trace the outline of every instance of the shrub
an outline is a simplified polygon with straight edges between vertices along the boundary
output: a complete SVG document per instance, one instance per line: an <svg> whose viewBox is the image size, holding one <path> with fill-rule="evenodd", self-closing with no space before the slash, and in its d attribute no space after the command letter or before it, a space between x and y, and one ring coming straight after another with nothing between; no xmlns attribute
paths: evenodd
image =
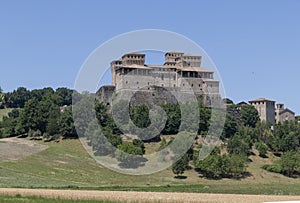
<svg viewBox="0 0 300 203"><path fill-rule="evenodd" d="M262 157L266 157L267 152L268 148L264 143L260 142L259 142L257 143L256 144L256 148L259 152L259 156Z"/></svg>
<svg viewBox="0 0 300 203"><path fill-rule="evenodd" d="M263 169L270 172L277 173L282 173L282 167L278 164L270 164L262 166Z"/></svg>

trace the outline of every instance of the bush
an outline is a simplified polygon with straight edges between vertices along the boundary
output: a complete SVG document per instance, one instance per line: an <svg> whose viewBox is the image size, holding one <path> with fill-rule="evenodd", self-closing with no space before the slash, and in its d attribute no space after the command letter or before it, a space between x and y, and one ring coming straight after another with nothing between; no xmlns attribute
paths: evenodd
<svg viewBox="0 0 300 203"><path fill-rule="evenodd" d="M259 156L262 157L266 157L267 152L268 148L264 143L260 142L259 142L257 143L256 144L256 148L259 152Z"/></svg>
<svg viewBox="0 0 300 203"><path fill-rule="evenodd" d="M288 176L291 177L295 172L300 170L300 156L299 152L293 151L289 151L285 153L284 153L281 158L280 162L279 162L282 168L282 172L283 174Z"/></svg>
<svg viewBox="0 0 300 203"><path fill-rule="evenodd" d="M270 164L262 166L263 169L270 172L277 173L282 173L282 167L278 164Z"/></svg>

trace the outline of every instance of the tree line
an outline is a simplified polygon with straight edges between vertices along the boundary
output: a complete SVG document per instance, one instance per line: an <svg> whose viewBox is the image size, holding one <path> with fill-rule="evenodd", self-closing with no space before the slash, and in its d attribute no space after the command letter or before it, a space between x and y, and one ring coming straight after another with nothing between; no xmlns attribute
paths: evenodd
<svg viewBox="0 0 300 203"><path fill-rule="evenodd" d="M176 135L184 125L187 132L196 130L197 135L192 146L182 158L175 162L172 168L174 174L179 175L183 174L185 170L195 170L205 177L210 178L241 178L247 175L247 167L250 155L253 155L254 150L258 150L258 156L266 158L270 155L278 156L278 161L272 164L263 166L265 170L290 176L297 176L300 172L300 124L296 121L287 121L283 123L273 124L260 121L257 110L252 105L236 105L228 99L225 100L227 104L227 111L224 128L221 137L221 144L213 149L211 154L203 160L198 160L200 150L209 150L200 142L208 135L210 126L213 120L218 118L212 115L212 110L200 101L194 106L181 106L175 103L169 103L160 105L166 116L165 124L160 132L159 126L161 122L159 118L151 118L150 108L146 105L133 106L121 100L112 107L98 101L93 97L88 97L66 88L59 88L55 90L51 88L38 89L30 91L25 88L21 87L12 92L4 93L0 88L0 108L12 108L11 112L0 123L0 137L24 135L34 138L42 138L49 141L60 137L69 138L77 138L78 134L86 137L93 149L96 156L115 156L123 167L138 166L146 161L143 157L146 149L145 144L149 142L160 142L160 150L172 144L173 138L166 140L166 136ZM182 113L192 116L199 116L197 123L189 121L182 121ZM143 135L131 140L124 140L124 133ZM128 125L124 110L129 106L129 117L134 125ZM96 119L86 120L88 114L96 114ZM72 94L76 98L77 104L72 106ZM157 136L147 139L148 134L155 132ZM95 104L95 112L91 112L90 103ZM73 120L73 112L80 119ZM112 115L113 111L118 112L117 117ZM158 123L153 125L153 121Z"/></svg>
<svg viewBox="0 0 300 203"><path fill-rule="evenodd" d="M8 113L8 116L4 116L0 125L0 137L5 137L23 135L27 135L31 137L49 139L47 140L55 139L61 136L66 137L75 137L77 136L72 116L72 96L74 91L67 88L59 88L55 90L49 88L37 89L30 91L23 87L21 87L11 92L5 93L1 102L1 108L12 108L12 111Z"/></svg>

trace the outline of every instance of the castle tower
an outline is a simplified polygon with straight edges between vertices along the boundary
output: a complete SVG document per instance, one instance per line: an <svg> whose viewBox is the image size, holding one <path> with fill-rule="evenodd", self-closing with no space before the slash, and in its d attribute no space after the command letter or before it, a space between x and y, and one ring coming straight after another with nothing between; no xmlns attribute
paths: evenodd
<svg viewBox="0 0 300 203"><path fill-rule="evenodd" d="M262 121L264 121L269 122L274 124L275 122L275 101L270 100L265 98L260 98L255 100L249 101L250 104L256 108L259 114L261 122Z"/></svg>

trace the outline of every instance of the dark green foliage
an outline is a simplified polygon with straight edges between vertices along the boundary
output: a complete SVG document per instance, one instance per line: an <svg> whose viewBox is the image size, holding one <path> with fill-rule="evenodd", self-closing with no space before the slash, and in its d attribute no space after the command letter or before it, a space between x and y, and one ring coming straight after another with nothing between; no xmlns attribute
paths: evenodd
<svg viewBox="0 0 300 203"><path fill-rule="evenodd" d="M142 149L143 155L145 153L145 149L144 142L143 141L138 139L134 139L133 141L133 145Z"/></svg>
<svg viewBox="0 0 300 203"><path fill-rule="evenodd" d="M73 106L73 114L74 124L75 124L78 136L85 136L85 133L88 128L90 122L92 122L93 118L94 120L96 115L95 108L95 98L91 95L87 93L85 94L84 94L82 99Z"/></svg>
<svg viewBox="0 0 300 203"><path fill-rule="evenodd" d="M223 140L225 138L229 138L236 134L238 126L237 123L236 118L232 116L229 114L226 115L226 120L225 122L223 131L222 136Z"/></svg>
<svg viewBox="0 0 300 203"><path fill-rule="evenodd" d="M199 125L198 134L206 134L208 132L210 124L211 114L211 109L208 108L203 105L203 103L199 103L199 112L200 110L199 114L200 118L199 119Z"/></svg>
<svg viewBox="0 0 300 203"><path fill-rule="evenodd" d="M59 134L60 129L59 126L60 114L60 110L58 106L53 105L50 110L49 116L48 119L46 128L46 132L50 135L48 136L53 136L57 134Z"/></svg>
<svg viewBox="0 0 300 203"><path fill-rule="evenodd" d="M234 103L231 99L227 98L224 98L223 101L225 104L234 104Z"/></svg>
<svg viewBox="0 0 300 203"><path fill-rule="evenodd" d="M133 143L129 142L124 142L118 146L118 150L115 152L115 156L117 159L117 160L121 162L121 166L128 167L136 167L142 163L140 162L143 162L142 154L143 156L143 150L139 147L135 146Z"/></svg>
<svg viewBox="0 0 300 203"><path fill-rule="evenodd" d="M246 105L241 107L241 120L242 124L246 126L255 127L257 122L259 121L259 115L256 109L251 105Z"/></svg>
<svg viewBox="0 0 300 203"><path fill-rule="evenodd" d="M9 108L23 108L25 104L25 102L29 100L31 98L30 91L23 87L19 87L18 89L10 93L10 92L5 94L4 99L5 106Z"/></svg>
<svg viewBox="0 0 300 203"><path fill-rule="evenodd" d="M214 149L214 152L203 160L197 161L196 162L196 168L206 177L215 179L232 177L239 178L237 177L242 177L246 170L246 159L244 156L238 155L221 155L218 149L216 152Z"/></svg>
<svg viewBox="0 0 300 203"><path fill-rule="evenodd" d="M19 115L20 113L18 109L13 109L12 111L8 113L8 116L5 116L0 124L0 129L2 137L14 136L19 134L18 123Z"/></svg>
<svg viewBox="0 0 300 203"><path fill-rule="evenodd" d="M260 142L257 142L259 143L255 143L257 144L255 145L257 150L259 151L259 156L264 157L266 157L267 152L268 148L264 143Z"/></svg>
<svg viewBox="0 0 300 203"><path fill-rule="evenodd" d="M281 165L277 164L268 164L270 165L265 165L262 167L263 169L268 171L271 172L278 173L282 173L282 169Z"/></svg>
<svg viewBox="0 0 300 203"><path fill-rule="evenodd" d="M172 172L177 176L181 175L185 172L184 171L188 169L188 166L189 160L187 155L185 155L177 161L172 165Z"/></svg>
<svg viewBox="0 0 300 203"><path fill-rule="evenodd" d="M297 170L299 173L300 169L300 153L295 151L289 151L285 153L284 153L281 158L279 163L282 169L282 173L286 175L291 177Z"/></svg>
<svg viewBox="0 0 300 203"><path fill-rule="evenodd" d="M179 130L180 123L181 117L180 107L179 104L164 104L166 105L162 105L162 107L166 113L167 115L167 121L164 130L161 132L166 135L177 134Z"/></svg>
<svg viewBox="0 0 300 203"><path fill-rule="evenodd" d="M289 121L289 122L280 123L275 126L273 134L272 134L266 138L266 142L270 149L275 152L281 152L294 151L299 149L300 147L300 127L299 123L293 121Z"/></svg>
<svg viewBox="0 0 300 203"><path fill-rule="evenodd" d="M289 152L285 152L281 157L281 159L274 164L268 165L264 165L262 168L268 171L276 173L280 173L290 177L293 177L297 172L299 175L300 169L300 153L295 151L287 151Z"/></svg>
<svg viewBox="0 0 300 203"><path fill-rule="evenodd" d="M73 90L71 90L67 88L58 88L55 93L58 97L58 104L61 106L67 105L68 106L72 104L72 98Z"/></svg>
<svg viewBox="0 0 300 203"><path fill-rule="evenodd" d="M75 138L77 137L77 133L75 127L73 119L72 111L72 107L68 107L61 112L60 117L59 123L60 131L61 135L66 138Z"/></svg>
<svg viewBox="0 0 300 203"><path fill-rule="evenodd" d="M151 122L149 116L149 109L146 105L142 104L144 105L136 106L138 107L130 106L130 114L132 122L138 127L141 128L145 128L149 126Z"/></svg>
<svg viewBox="0 0 300 203"><path fill-rule="evenodd" d="M249 143L249 138L247 141L247 137L242 136L242 135L237 134L235 135L229 139L227 146L228 153L231 154L247 156L249 155L251 147L251 143Z"/></svg>

